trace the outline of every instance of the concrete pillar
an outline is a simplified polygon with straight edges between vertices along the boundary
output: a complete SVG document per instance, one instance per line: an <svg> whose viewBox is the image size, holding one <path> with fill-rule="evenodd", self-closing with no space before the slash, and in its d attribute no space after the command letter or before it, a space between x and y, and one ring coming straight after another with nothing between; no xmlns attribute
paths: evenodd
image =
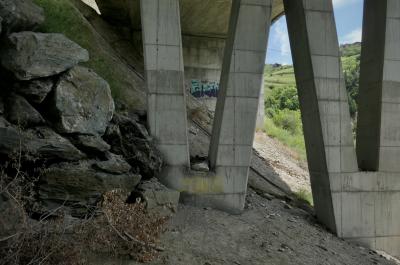
<svg viewBox="0 0 400 265"><path fill-rule="evenodd" d="M331 0L284 0L285 11L287 20L295 73L300 103L311 181L315 207L318 218L333 231L337 231L336 223L340 221L340 215L336 215L337 220L335 220L334 204L330 186L341 180L342 175L358 171L351 126L349 108L341 64L339 47Z"/></svg>
<svg viewBox="0 0 400 265"><path fill-rule="evenodd" d="M148 124L151 135L155 137L159 149L162 153L166 164L172 166L182 166L189 167L190 163L187 130L187 119L184 80L184 70L182 50L181 29L180 21L179 0L140 0L141 13L146 82L147 86Z"/></svg>
<svg viewBox="0 0 400 265"><path fill-rule="evenodd" d="M360 78L359 111L357 138L357 152L360 168L364 170L373 171L400 172L400 29L400 2L396 0L384 0L380 1L366 0L364 10L364 20Z"/></svg>
<svg viewBox="0 0 400 265"><path fill-rule="evenodd" d="M271 0L234 0L232 4L232 10L222 69L221 78L209 154L210 164L211 169L215 171L217 176L222 175L232 186L223 192L237 195L236 202L236 208L243 208L246 191L248 174L257 115L260 91L263 75L268 35L270 23L271 5Z"/></svg>

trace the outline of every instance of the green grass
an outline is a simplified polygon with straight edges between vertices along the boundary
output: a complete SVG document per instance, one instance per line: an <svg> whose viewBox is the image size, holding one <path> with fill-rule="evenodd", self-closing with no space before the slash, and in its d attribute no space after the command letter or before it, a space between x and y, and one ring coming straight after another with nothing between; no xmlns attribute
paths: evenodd
<svg viewBox="0 0 400 265"><path fill-rule="evenodd" d="M266 65L264 75L265 86L264 91L266 106L266 111L267 117L265 121L265 130L268 135L278 140L299 154L299 159L305 161L306 157L304 138L302 130L288 130L284 128L285 123L279 122L279 115L290 105L290 110L295 111L294 104L286 104L289 102L294 102L295 98L290 92L290 88L295 88L296 84L293 66L289 65ZM359 89L354 85L358 82L356 74L359 69L359 60L361 49L361 45L357 43L341 46L342 62L343 69L346 73L346 80L347 90L350 96L350 107L354 114L357 107L355 101ZM288 116L284 117L288 121ZM301 124L299 118L297 122Z"/></svg>
<svg viewBox="0 0 400 265"><path fill-rule="evenodd" d="M297 198L301 201L307 202L309 205L313 206L313 198L312 193L306 190L301 189L301 190L298 191L294 193Z"/></svg>
<svg viewBox="0 0 400 265"><path fill-rule="evenodd" d="M89 51L90 56L90 60L82 65L92 69L109 83L114 98L122 101L126 101L125 91L132 90L129 73L124 69L123 70L119 61L113 56L109 52L106 47L104 40L100 40L87 21L83 18L81 13L76 9L71 0L34 0L35 3L43 8L45 12L46 20L39 30L42 32L55 33L62 33L70 39L77 43L82 47ZM129 98L130 102L124 102L133 107L139 104L140 99L134 98Z"/></svg>
<svg viewBox="0 0 400 265"><path fill-rule="evenodd" d="M306 161L306 153L303 133L299 132L294 134L285 129L282 128L276 125L270 118L266 117L265 122L265 131L269 136L278 140L282 143L287 146L298 154L298 159L302 161Z"/></svg>

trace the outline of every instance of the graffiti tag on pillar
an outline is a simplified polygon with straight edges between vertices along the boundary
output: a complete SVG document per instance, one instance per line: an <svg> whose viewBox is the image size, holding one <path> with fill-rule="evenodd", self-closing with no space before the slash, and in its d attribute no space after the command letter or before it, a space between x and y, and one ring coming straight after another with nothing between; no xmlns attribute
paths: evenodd
<svg viewBox="0 0 400 265"><path fill-rule="evenodd" d="M195 79L194 79L192 80L191 81L191 93L194 97L198 98L205 97L217 97L219 88L219 84L218 82L210 81L203 81Z"/></svg>

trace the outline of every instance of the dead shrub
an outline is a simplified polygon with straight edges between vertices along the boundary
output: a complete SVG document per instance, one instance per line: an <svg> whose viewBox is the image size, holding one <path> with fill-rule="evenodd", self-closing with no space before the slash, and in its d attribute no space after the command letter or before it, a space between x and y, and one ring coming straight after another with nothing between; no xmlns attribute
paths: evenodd
<svg viewBox="0 0 400 265"><path fill-rule="evenodd" d="M167 219L166 217L161 217L155 214L151 214L146 211L145 204L138 199L135 204L130 204L126 203L126 197L122 191L115 190L105 194L102 201L99 206L101 214L91 222L86 224L80 232L81 236L90 248L90 251L111 254L117 257L129 257L140 262L148 262L157 257L157 253L164 250L157 245L160 235L164 232Z"/></svg>

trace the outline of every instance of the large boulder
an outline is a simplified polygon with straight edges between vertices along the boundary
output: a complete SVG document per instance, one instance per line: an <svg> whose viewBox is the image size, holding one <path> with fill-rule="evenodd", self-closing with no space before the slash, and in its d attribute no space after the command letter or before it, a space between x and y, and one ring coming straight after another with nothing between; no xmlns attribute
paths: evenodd
<svg viewBox="0 0 400 265"><path fill-rule="evenodd" d="M75 161L86 158L86 155L80 151L68 140L54 132L53 130L47 127L36 127L26 131L26 138L24 147L27 153L34 157L48 160L63 161Z"/></svg>
<svg viewBox="0 0 400 265"><path fill-rule="evenodd" d="M40 125L45 123L44 119L41 115L24 97L14 94L13 94L8 97L6 107L6 114L8 121L14 124L22 127L26 127Z"/></svg>
<svg viewBox="0 0 400 265"><path fill-rule="evenodd" d="M37 6L30 0L0 0L0 16L3 20L2 24L4 33L8 34L12 32L16 32L35 29L39 25L44 21L44 14L43 9Z"/></svg>
<svg viewBox="0 0 400 265"><path fill-rule="evenodd" d="M72 214L77 215L84 215L90 207L94 207L101 197L103 193L116 189L120 189L129 192L133 191L141 179L140 175L134 174L129 172L121 174L111 174L96 169L94 165L99 162L93 160L88 160L75 163L62 163L53 165L47 169L41 176L39 182L39 198L47 209L55 208L64 205L72 209Z"/></svg>
<svg viewBox="0 0 400 265"><path fill-rule="evenodd" d="M14 90L18 93L22 95L27 98L29 102L31 102L35 104L39 104L43 102L43 101L46 97L51 91L54 85L54 82L52 78L45 78L41 79L38 79L30 81L19 82L14 85Z"/></svg>
<svg viewBox="0 0 400 265"><path fill-rule="evenodd" d="M0 211L1 215L0 222L0 238L4 238L11 237L20 231L24 224L24 220L25 214L24 209L21 205L5 192L0 194Z"/></svg>
<svg viewBox="0 0 400 265"><path fill-rule="evenodd" d="M54 109L51 114L55 126L58 132L63 133L74 133L98 135L103 135L109 122L112 119L114 111L114 103L108 83L91 70L83 67L74 67L60 78L54 89L54 94L49 107Z"/></svg>
<svg viewBox="0 0 400 265"><path fill-rule="evenodd" d="M149 179L155 176L161 171L162 165L162 158L160 153L152 142L144 126L134 120L122 115L116 114L108 127L106 132L103 138L111 145L111 150L112 152L123 156L133 168L139 169L139 173L146 179Z"/></svg>
<svg viewBox="0 0 400 265"><path fill-rule="evenodd" d="M49 34L45 33L23 32L10 34L0 52L1 65L6 69L13 73L18 80L28 80L56 75L69 69L81 62L85 62L89 60L89 55L87 51L74 42L70 40L63 35L54 33Z"/></svg>
<svg viewBox="0 0 400 265"><path fill-rule="evenodd" d="M155 212L163 216L168 216L173 213L177 212L179 201L180 196L180 192L175 190L170 189L165 186L159 182L156 178L149 179L151 180L144 181L140 183L135 191L136 196L140 195L141 199L143 199L146 204L146 209L150 212Z"/></svg>
<svg viewBox="0 0 400 265"><path fill-rule="evenodd" d="M79 135L73 135L69 137L70 141L77 147L84 152L90 155L95 156L104 156L104 152L105 153L111 149L110 145L103 140L100 136L86 135L81 135L77 134Z"/></svg>
<svg viewBox="0 0 400 265"><path fill-rule="evenodd" d="M56 161L75 161L87 157L81 152L66 139L59 135L49 128L45 127L39 127L23 131L12 125L2 117L0 115L0 155L11 156L21 153L23 155L23 159L28 159L32 158L37 159L42 159Z"/></svg>

